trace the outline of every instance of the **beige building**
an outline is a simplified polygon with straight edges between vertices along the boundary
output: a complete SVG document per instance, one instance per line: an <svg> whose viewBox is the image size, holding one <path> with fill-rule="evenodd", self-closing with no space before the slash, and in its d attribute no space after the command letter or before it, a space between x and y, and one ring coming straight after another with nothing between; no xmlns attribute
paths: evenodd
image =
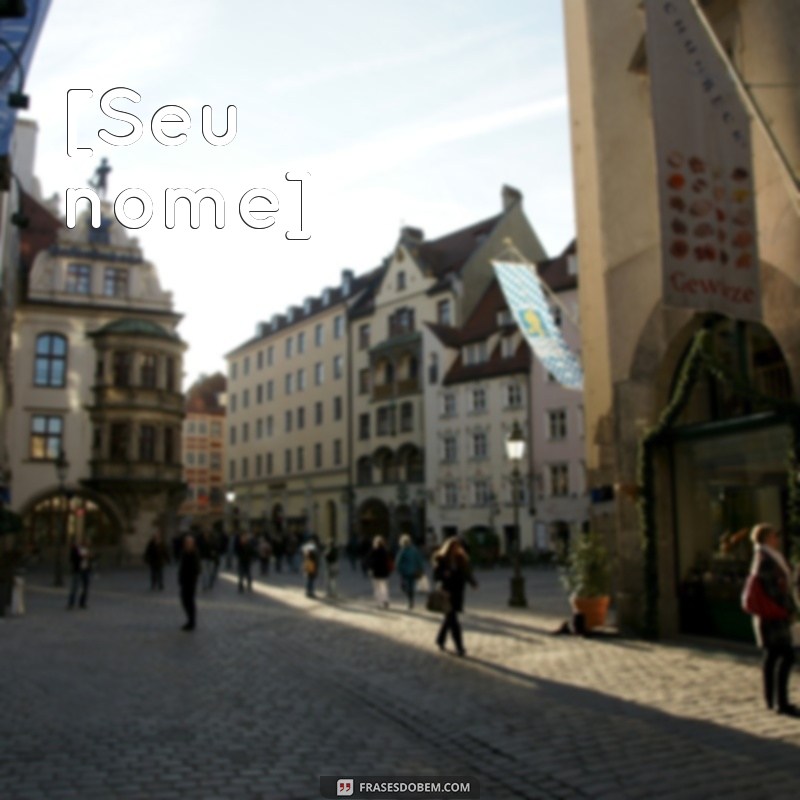
<svg viewBox="0 0 800 800"><path fill-rule="evenodd" d="M621 623L654 634L689 633L751 639L748 621L737 605L749 558L745 533L753 523L766 519L790 532L797 555L800 526L796 477L800 424L797 405L800 382L800 228L797 181L800 170L800 104L798 95L800 6L792 0L710 0L697 5L712 34L709 40L743 79L736 93L751 113L752 169L760 260L761 323L733 319L714 313L667 307L662 300L662 263L650 67L645 39L645 16L638 0L565 0L565 12L577 223L582 265L580 302L583 342L588 477L596 498L592 524L606 532L615 552L618 612Z"/></svg>
<svg viewBox="0 0 800 800"><path fill-rule="evenodd" d="M349 389L347 316L349 307L356 302L374 277L371 273L357 278L346 269L338 287L325 289L319 297L308 297L301 306L291 306L285 314L275 314L269 323L259 323L255 337L228 353L227 459L226 482L233 495L230 525L242 524L277 535L316 533L323 539L347 540L349 501L350 426L348 412Z"/></svg>
<svg viewBox="0 0 800 800"><path fill-rule="evenodd" d="M24 196L24 209L30 221L21 241L23 285L14 318L12 337L13 396L6 422L5 437L11 469L12 507L23 515L28 541L47 557L55 550L63 566L65 544L70 536L86 536L99 551L112 551L115 558L131 554L138 559L156 524L169 528L185 490L181 479L180 438L184 402L181 390L183 344L175 330L181 316L174 311L171 295L161 288L155 266L145 260L139 246L113 218L110 207L104 203L101 228L92 229L85 215L71 231L34 197Z"/></svg>
<svg viewBox="0 0 800 800"><path fill-rule="evenodd" d="M491 259L500 256L512 244L532 261L544 258L544 252L523 211L520 192L503 186L500 214L439 238L426 240L421 230L404 228L378 284L351 311L351 370L354 442L353 451L356 533L364 539L381 532L393 539L407 531L418 540L438 541L446 527L464 523L438 513L449 500L447 472L443 472L440 457L440 384L452 359L444 353L442 341L425 325L429 322L444 328L460 329L473 314L494 278ZM485 459L483 448L474 460L476 468L458 479L471 482L467 495L474 505L486 506L488 487L497 476L488 473L497 465ZM481 432L487 445L489 435L500 437L500 430ZM498 454L501 443L492 441L492 452Z"/></svg>

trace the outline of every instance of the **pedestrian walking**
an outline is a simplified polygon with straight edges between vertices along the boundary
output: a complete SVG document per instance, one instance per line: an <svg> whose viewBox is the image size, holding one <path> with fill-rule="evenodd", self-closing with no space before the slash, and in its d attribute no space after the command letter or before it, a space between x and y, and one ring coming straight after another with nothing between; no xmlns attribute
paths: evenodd
<svg viewBox="0 0 800 800"><path fill-rule="evenodd" d="M254 549L251 535L245 531L240 534L237 538L235 546L235 553L237 558L238 572L238 592L243 593L245 584L248 591L252 591L252 578L251 569L254 556Z"/></svg>
<svg viewBox="0 0 800 800"><path fill-rule="evenodd" d="M319 557L318 550L313 544L309 543L303 547L303 570L306 576L306 595L311 598L315 598L314 585L318 574L319 564Z"/></svg>
<svg viewBox="0 0 800 800"><path fill-rule="evenodd" d="M759 523L751 530L751 540L754 546L754 554L750 574L757 577L761 592L768 598L760 615L753 615L754 632L758 646L764 650L763 671L763 690L767 708L781 714L796 717L800 716L800 709L788 701L788 684L790 672L795 659L791 635L791 617L796 610L791 589L791 571L781 551L781 538L779 533L771 524ZM768 614L766 606L770 606Z"/></svg>
<svg viewBox="0 0 800 800"><path fill-rule="evenodd" d="M434 579L440 583L449 596L450 608L445 616L435 641L439 648L444 651L448 632L451 633L459 657L466 655L458 613L463 612L465 586L468 583L476 589L478 585L473 576L469 558L459 539L455 536L447 539L434 556Z"/></svg>
<svg viewBox="0 0 800 800"><path fill-rule="evenodd" d="M400 548L397 557L396 568L401 580L401 587L408 600L408 608L413 610L415 593L417 582L425 573L425 563L422 555L417 547L413 543L410 535L404 533L399 540Z"/></svg>
<svg viewBox="0 0 800 800"><path fill-rule="evenodd" d="M201 572L201 564L194 537L188 534L184 539L178 570L178 575L181 603L186 614L187 620L181 630L192 631L196 626L196 597L197 585Z"/></svg>
<svg viewBox="0 0 800 800"><path fill-rule="evenodd" d="M148 566L150 570L150 590L164 590L163 575L163 570L165 565L169 560L169 555L167 547L160 532L155 532L150 539L145 549L143 557L144 561Z"/></svg>
<svg viewBox="0 0 800 800"><path fill-rule="evenodd" d="M389 577L393 568L392 559L383 536L374 536L372 547L365 559L367 569L372 581L375 601L379 607L389 608Z"/></svg>
<svg viewBox="0 0 800 800"><path fill-rule="evenodd" d="M327 571L327 580L326 595L331 598L338 598L337 586L337 582L339 571L339 548L334 540L329 543L325 555L325 559Z"/></svg>
<svg viewBox="0 0 800 800"><path fill-rule="evenodd" d="M79 587L81 591L79 601L79 607L86 610L87 607L93 557L92 551L84 538L80 542L74 538L69 553L71 569L71 585L67 609L72 609L75 605Z"/></svg>

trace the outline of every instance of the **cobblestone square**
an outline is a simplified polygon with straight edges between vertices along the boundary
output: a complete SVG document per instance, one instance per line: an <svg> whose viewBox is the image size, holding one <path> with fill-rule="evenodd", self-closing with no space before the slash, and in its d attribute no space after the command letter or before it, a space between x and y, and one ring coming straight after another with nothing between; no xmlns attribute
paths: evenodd
<svg viewBox="0 0 800 800"><path fill-rule="evenodd" d="M140 571L102 572L93 583L88 610L65 611L66 592L51 588L47 574L29 575L26 616L0 621L4 655L0 667L5 708L0 721L0 797L11 800L63 798L316 798L321 774L374 775L473 775L481 780L482 798L796 798L800 722L768 713L760 703L758 653L690 644L652 643L610 636L587 639L549 635L568 614L554 571L527 570L529 610L507 609L508 570L479 572L480 588L468 596L464 623L467 659L439 653L433 643L438 619L422 608L406 611L395 580L390 610L373 608L368 581L343 564L338 602L305 598L300 575L286 572L255 581L253 593L239 594L232 574L222 574L214 590L199 593L199 629L191 634L178 630L183 621L172 571L163 594L148 592L146 576Z"/></svg>

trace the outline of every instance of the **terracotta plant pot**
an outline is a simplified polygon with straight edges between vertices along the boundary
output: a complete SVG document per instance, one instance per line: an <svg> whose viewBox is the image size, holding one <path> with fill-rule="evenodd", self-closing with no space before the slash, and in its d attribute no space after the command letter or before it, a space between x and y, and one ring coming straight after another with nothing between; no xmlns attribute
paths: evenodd
<svg viewBox="0 0 800 800"><path fill-rule="evenodd" d="M610 602L610 595L595 597L579 597L575 596L571 597L572 608L576 613L580 613L584 616L585 628L588 631L598 627L602 627L605 623Z"/></svg>

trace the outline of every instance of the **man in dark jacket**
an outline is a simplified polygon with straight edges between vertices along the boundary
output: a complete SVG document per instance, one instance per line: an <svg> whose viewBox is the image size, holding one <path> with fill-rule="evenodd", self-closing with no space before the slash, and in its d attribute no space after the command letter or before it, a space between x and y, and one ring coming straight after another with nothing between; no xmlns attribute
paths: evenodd
<svg viewBox="0 0 800 800"><path fill-rule="evenodd" d="M196 592L198 580L201 573L201 564L194 537L188 535L184 540L179 566L178 573L182 605L187 615L187 621L181 630L188 631L194 630L196 625Z"/></svg>

